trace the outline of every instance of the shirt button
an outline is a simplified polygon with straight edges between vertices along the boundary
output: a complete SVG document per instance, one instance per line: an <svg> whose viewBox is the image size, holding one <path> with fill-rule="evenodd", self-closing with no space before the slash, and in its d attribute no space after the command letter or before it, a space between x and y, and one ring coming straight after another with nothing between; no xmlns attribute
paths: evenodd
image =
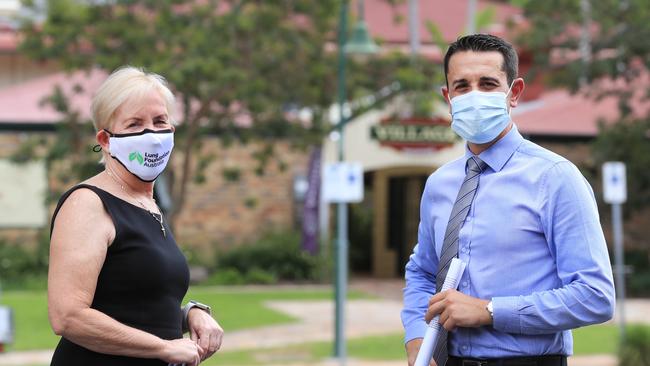
<svg viewBox="0 0 650 366"><path fill-rule="evenodd" d="M468 348L468 346L467 345L463 345L462 348L465 352Z"/></svg>
<svg viewBox="0 0 650 366"><path fill-rule="evenodd" d="M468 222L472 220L472 217L471 216L467 216L466 219L467 223Z"/></svg>
<svg viewBox="0 0 650 366"><path fill-rule="evenodd" d="M462 284L463 287L468 287L468 282L467 281L463 281Z"/></svg>

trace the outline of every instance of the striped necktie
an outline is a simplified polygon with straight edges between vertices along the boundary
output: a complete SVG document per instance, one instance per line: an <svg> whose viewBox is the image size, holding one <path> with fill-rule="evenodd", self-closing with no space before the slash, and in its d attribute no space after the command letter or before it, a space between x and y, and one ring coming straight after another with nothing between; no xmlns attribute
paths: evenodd
<svg viewBox="0 0 650 366"><path fill-rule="evenodd" d="M446 230L438 266L438 271L436 275L436 281L437 293L441 290L449 268L452 259L458 255L458 251L459 231L469 211L477 190L481 172L487 167L487 164L477 157L472 155L467 161L467 172L452 209ZM433 357L438 366L445 366L448 357L447 344L447 331L441 327Z"/></svg>

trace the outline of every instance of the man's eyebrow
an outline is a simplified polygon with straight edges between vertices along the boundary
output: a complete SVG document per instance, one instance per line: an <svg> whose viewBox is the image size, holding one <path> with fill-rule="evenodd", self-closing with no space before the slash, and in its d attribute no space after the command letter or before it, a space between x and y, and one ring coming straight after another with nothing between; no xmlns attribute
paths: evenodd
<svg viewBox="0 0 650 366"><path fill-rule="evenodd" d="M452 83L452 86L456 86L458 84L466 84L468 83L466 79L463 78L463 79L454 80Z"/></svg>
<svg viewBox="0 0 650 366"><path fill-rule="evenodd" d="M486 75L486 77L482 77L480 78L480 82L495 82L496 84L500 84L500 83L499 79L491 77L487 77Z"/></svg>

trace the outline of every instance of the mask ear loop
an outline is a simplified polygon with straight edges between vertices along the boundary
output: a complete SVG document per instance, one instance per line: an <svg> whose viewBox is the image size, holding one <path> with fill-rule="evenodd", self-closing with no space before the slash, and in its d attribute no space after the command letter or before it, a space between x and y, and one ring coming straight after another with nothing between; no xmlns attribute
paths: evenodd
<svg viewBox="0 0 650 366"><path fill-rule="evenodd" d="M512 110L512 109L508 104L508 95L511 93L513 85L514 85L515 80L514 79L511 83L507 93L506 93L505 97L507 110L508 110L508 115L510 115Z"/></svg>
<svg viewBox="0 0 650 366"><path fill-rule="evenodd" d="M102 147L98 144L97 144L93 146L92 151L96 153L97 153L102 151ZM108 137L113 137L113 133L112 133L106 129L101 129L104 131L110 136Z"/></svg>

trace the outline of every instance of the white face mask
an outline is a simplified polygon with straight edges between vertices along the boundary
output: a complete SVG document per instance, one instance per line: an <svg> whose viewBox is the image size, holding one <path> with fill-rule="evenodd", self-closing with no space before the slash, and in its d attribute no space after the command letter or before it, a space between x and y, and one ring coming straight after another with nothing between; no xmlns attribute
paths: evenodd
<svg viewBox="0 0 650 366"><path fill-rule="evenodd" d="M114 134L107 130L103 130L109 134L109 154L120 163L130 172L141 180L147 182L152 182L163 172L169 160L174 144L174 134L171 129L156 131L147 129L136 133Z"/></svg>

